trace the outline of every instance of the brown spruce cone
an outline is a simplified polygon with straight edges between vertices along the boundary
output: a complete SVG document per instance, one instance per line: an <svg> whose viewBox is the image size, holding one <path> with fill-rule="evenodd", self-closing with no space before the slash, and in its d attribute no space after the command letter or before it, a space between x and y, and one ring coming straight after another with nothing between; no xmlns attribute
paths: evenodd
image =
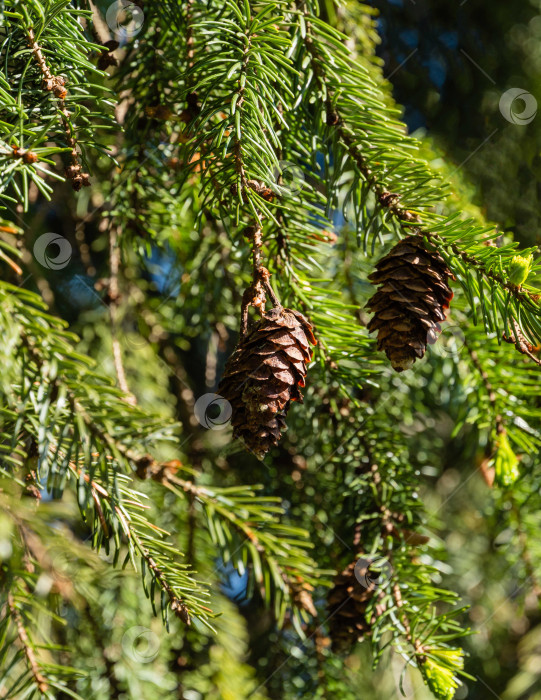
<svg viewBox="0 0 541 700"><path fill-rule="evenodd" d="M285 418L291 401L303 402L300 387L305 387L306 366L313 356L309 345L316 343L310 322L298 311L276 307L263 315L262 319L247 333L227 362L218 393L230 402L232 409L232 423L235 437L241 438L249 449L261 460L271 447L278 444L285 425Z"/></svg>
<svg viewBox="0 0 541 700"><path fill-rule="evenodd" d="M375 586L363 587L355 575L355 567L358 561L354 561L335 577L334 586L330 591L328 597L329 632L332 642L332 650L339 653L350 651L355 644L366 636L370 634L370 627L365 618L367 604L374 594ZM361 576L367 572L360 571Z"/></svg>
<svg viewBox="0 0 541 700"><path fill-rule="evenodd" d="M317 611L314 604L312 593L315 587L298 577L294 580L288 579L287 581L292 599L293 603L299 608L304 610L309 613L312 617L317 618Z"/></svg>
<svg viewBox="0 0 541 700"><path fill-rule="evenodd" d="M381 285L366 305L374 314L368 325L369 332L378 330L377 343L378 350L384 350L394 369L399 372L411 367L417 358L423 358L428 342L433 343L441 329L439 323L444 320L453 294L448 283L449 278L455 279L438 251L428 251L420 237L410 236L400 242L376 264L376 269L369 277L372 283Z"/></svg>

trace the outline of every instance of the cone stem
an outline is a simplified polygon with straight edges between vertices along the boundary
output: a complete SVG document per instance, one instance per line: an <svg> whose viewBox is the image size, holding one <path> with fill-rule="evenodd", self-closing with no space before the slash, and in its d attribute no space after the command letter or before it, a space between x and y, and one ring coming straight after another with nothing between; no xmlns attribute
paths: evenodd
<svg viewBox="0 0 541 700"><path fill-rule="evenodd" d="M279 300L270 283L270 273L264 268L266 274L264 278L264 285L270 297L274 307L282 307L282 306Z"/></svg>
<svg viewBox="0 0 541 700"><path fill-rule="evenodd" d="M261 263L262 230L260 220L258 219L255 225L252 239L253 251L253 284L256 285L260 277Z"/></svg>
<svg viewBox="0 0 541 700"><path fill-rule="evenodd" d="M251 302L253 295L253 290L251 286L244 291L243 295L241 311L240 338L241 342L246 335L248 330L248 313Z"/></svg>
<svg viewBox="0 0 541 700"><path fill-rule="evenodd" d="M248 332L249 311L249 307L252 306L258 309L261 316L265 313L266 299L267 292L274 307L283 308L270 283L270 273L261 263L262 233L261 220L261 216L258 212L253 226L250 226L250 237L252 244L252 262L253 266L252 279L252 283L245 291L243 295L241 311L240 336L242 340Z"/></svg>

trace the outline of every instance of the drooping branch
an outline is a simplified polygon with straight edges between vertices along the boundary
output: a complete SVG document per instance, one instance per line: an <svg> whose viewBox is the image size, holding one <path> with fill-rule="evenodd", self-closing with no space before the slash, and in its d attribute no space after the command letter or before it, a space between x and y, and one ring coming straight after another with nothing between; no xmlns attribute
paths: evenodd
<svg viewBox="0 0 541 700"><path fill-rule="evenodd" d="M74 464L70 462L70 469L73 475L78 479L82 478L89 484L102 526L107 529L100 500L105 499L110 505L123 525L123 531L136 549L139 555L145 562L162 589L168 597L171 610L186 624L191 624L189 604L181 597L175 587L171 584L167 575L149 550L136 530L126 518L126 511L118 499L113 497L105 487L84 473ZM210 609L205 606L199 605L198 612L203 611L211 613ZM155 528L157 532L160 528Z"/></svg>
<svg viewBox="0 0 541 700"><path fill-rule="evenodd" d="M507 329L510 320L520 326L524 323L532 338L541 335L539 320L541 316L539 304L540 295L514 282L502 272L502 256L506 265L512 265L513 246L508 246L505 251L491 249L491 239L496 236L469 221L463 222L464 237L459 236L461 222L455 217L446 217L425 211L411 209L401 203L403 198L397 181L394 186L385 181L385 168L380 165L386 161L378 150L372 159L365 149L370 147L361 145L362 139L350 121L354 100L342 96L344 89L333 70L327 54L336 55L343 64L350 60L352 67L356 69L346 48L342 50L336 47L336 36L326 46L324 38L319 37L320 25L308 10L304 2L298 2L297 9L303 16L306 27L306 37L305 46L314 76L316 87L325 100L328 128L334 131L349 160L365 185L373 194L376 202L375 209L381 209L384 221L394 220L395 228L405 236L414 235L424 237L434 244L446 258L450 267L459 275L462 283L469 294L470 304L474 307L473 297L477 294L481 297L481 304L487 309L483 291L475 292L472 270L479 275L478 285L495 285L498 290L497 306ZM522 353L527 346L527 341L522 342L515 331L515 344ZM395 161L390 160L388 170L393 171L396 167ZM425 179L436 176L425 170ZM377 172L372 165L373 160L378 162ZM519 304L524 311L522 318L518 309ZM512 299L517 308L505 300ZM488 252L480 254L481 246ZM342 105L349 99L347 106L344 110ZM472 312L475 318L476 311L473 307Z"/></svg>
<svg viewBox="0 0 541 700"><path fill-rule="evenodd" d="M228 493L221 494L220 489L199 485L195 481L182 478L179 474L182 466L178 459L161 464L149 456L148 462L138 468L137 473L140 478L156 481L178 496L180 489L189 499L197 502L203 506L210 521L214 512L218 514L223 521L232 527L249 551L253 548L257 551L257 558L282 582L281 587L287 590L292 603L315 617L316 613L310 592L317 577L316 570L309 571L310 560L303 555L300 548L301 540L296 548L290 541L288 555L292 562L290 564L285 557L286 551L276 537L268 528L279 525L275 514L265 513L264 505L275 507L274 499L268 499L268 504L258 503L254 492L249 492L254 498L253 504L249 506L246 501L246 489L242 489L243 509L249 508L251 512L243 517L239 516L233 495ZM302 566L293 566L294 558L301 557ZM258 528L257 523L266 524L267 528ZM263 584L261 576L258 583Z"/></svg>

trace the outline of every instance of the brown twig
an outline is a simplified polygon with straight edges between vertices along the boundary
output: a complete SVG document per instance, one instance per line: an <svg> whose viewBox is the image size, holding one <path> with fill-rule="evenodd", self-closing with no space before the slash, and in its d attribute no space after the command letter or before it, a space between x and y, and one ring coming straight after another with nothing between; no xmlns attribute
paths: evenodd
<svg viewBox="0 0 541 700"><path fill-rule="evenodd" d="M137 535L132 532L132 540L136 543L141 555L145 560L148 566L153 572L161 587L167 593L169 600L171 609L175 615L181 619L185 624L190 625L191 621L188 608L181 598L177 596L165 577L164 573L156 563L146 548L142 544ZM210 612L209 608L203 608Z"/></svg>
<svg viewBox="0 0 541 700"><path fill-rule="evenodd" d="M270 283L270 272L261 263L262 235L261 220L260 213L256 225L245 228L244 235L252 242L252 284L244 291L241 310L241 324L240 333L241 339L246 335L248 328L248 315L249 307L252 306L257 309L262 316L265 311L266 301L266 295L268 294L274 307L281 308L281 304Z"/></svg>
<svg viewBox="0 0 541 700"><path fill-rule="evenodd" d="M270 284L270 273L261 263L262 236L261 213L257 210L252 224L244 231L244 235L252 242L252 283L243 296L240 333L242 339L246 334L248 327L248 310L251 305L257 309L261 315L265 312L266 303L267 292L274 306L282 306ZM254 180L248 180L244 167L242 152L242 144L240 138L236 136L234 144L233 155L235 162L235 166L240 182L240 192L237 185L233 186L242 200L250 196L249 191L252 190L264 197L272 197L272 192L259 182ZM250 58L251 36L248 34L243 53L237 89L238 98L236 105L236 109L240 110L244 101L246 78Z"/></svg>
<svg viewBox="0 0 541 700"><path fill-rule="evenodd" d="M384 540L389 537L397 538L405 544L412 545L426 543L427 538L414 532L404 531L400 534L395 525L397 514L391 512L388 507L383 504L382 478L378 464L372 452L370 445L364 435L360 435L359 439L367 458L368 464L357 467L356 473L370 473L377 497L376 507L373 512L380 514L381 522L381 535ZM392 582L391 591L393 600L399 612L406 640L413 648L416 656L421 663L423 659L423 648L419 639L413 636L410 623L406 613L402 611L404 604L399 584L396 579ZM393 550L391 546L386 546L384 552L386 558L392 568L393 558ZM355 545L362 553L360 531L355 531Z"/></svg>
<svg viewBox="0 0 541 700"><path fill-rule="evenodd" d="M126 401L132 405L136 405L136 397L131 393L127 381L122 356L122 349L118 337L118 309L120 297L119 288L120 250L120 246L118 240L118 228L111 225L109 235L110 271L107 298L111 324L112 347L114 364L119 386L126 396Z"/></svg>
<svg viewBox="0 0 541 700"><path fill-rule="evenodd" d="M515 345L516 349L521 353L527 356L535 363L541 367L541 359L534 354L534 347L527 340L515 319L511 318L514 331L508 337L504 332L503 337L504 341Z"/></svg>
<svg viewBox="0 0 541 700"><path fill-rule="evenodd" d="M35 683L40 692L44 694L48 691L48 684L45 678L41 673L39 667L34 650L28 637L20 612L16 605L12 592L8 590L7 597L7 605L17 630L17 635L20 643L23 648L28 668L31 673Z"/></svg>
<svg viewBox="0 0 541 700"><path fill-rule="evenodd" d="M419 639L413 637L410 624L406 614L401 612L401 610L404 604L398 582L396 580L392 586L392 594L395 605L400 612L400 617L405 633L406 640L411 644L415 651L416 656L419 662L423 664L424 658L424 649Z"/></svg>
<svg viewBox="0 0 541 700"><path fill-rule="evenodd" d="M65 100L68 94L65 85L65 78L53 75L45 59L41 48L36 40L34 29L30 26L27 30L28 39L31 50L43 75L43 83L45 90L52 92L58 102L58 106L67 144L71 148L70 157L70 162L65 171L66 176L71 182L73 189L77 191L84 186L90 186L90 178L88 173L84 172L79 160L79 155L77 149L77 142L72 132L70 120L71 114L67 108Z"/></svg>

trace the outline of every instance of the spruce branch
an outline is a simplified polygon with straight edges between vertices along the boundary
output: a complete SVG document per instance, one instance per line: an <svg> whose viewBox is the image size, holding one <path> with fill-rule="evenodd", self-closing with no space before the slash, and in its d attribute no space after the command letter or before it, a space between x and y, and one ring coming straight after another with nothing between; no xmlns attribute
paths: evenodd
<svg viewBox="0 0 541 700"><path fill-rule="evenodd" d="M105 500L115 512L122 526L130 547L139 556L144 560L152 576L167 595L170 607L174 614L186 624L190 625L190 609L195 616L202 617L205 622L211 610L207 607L202 605L190 595L184 597L180 591L193 589L197 590L198 584L189 577L190 572L179 573L175 571L175 565L163 558L164 551L160 549L160 542L143 533L145 528L151 532L160 533L160 529L149 522L145 522L136 512L144 508L142 501L126 500L120 500L96 480L91 478L75 465L70 463L70 470L79 479L83 479L91 488L94 501L99 513L99 518L105 530L107 526L103 514L104 510L100 501Z"/></svg>
<svg viewBox="0 0 541 700"><path fill-rule="evenodd" d="M333 592L345 606L335 614L350 647L358 636L370 637L376 663L390 646L420 671L437 698L451 697L464 660L461 650L449 647L466 633L456 596L446 589L435 540L425 535L424 488L431 494L429 476L446 467L456 445L474 455L486 432L520 478L501 495L519 545L509 556L520 557L529 580L537 565L536 531L540 506L535 465L541 443L537 343L541 330L536 284L541 267L509 241L496 249L493 227L464 219L438 179L400 123L374 54L374 27L356 7L348 44L332 24L352 19L348 10L307 0L296 5L229 0L219 3L147 3L140 33L108 53L83 3L6 0L0 90L0 197L38 214L28 228L38 236L57 157L94 173L92 196L79 197L73 218L88 225L76 235L89 278L108 263L111 275L99 283L109 305L109 319L69 298L71 327L85 329L81 343L32 294L0 282L1 377L0 474L35 509L37 530L42 512L70 505L63 492L74 494L94 545L141 570L148 598L159 594L164 621L169 614L210 625L207 588L193 572L195 555L202 574L214 579L217 554L226 572L246 573L250 609L274 634L267 669L277 669L291 618L301 635L319 607L327 568L337 568L341 542L352 540L356 556L383 555L393 571L374 593L359 590L354 561L342 568ZM407 236L437 249L461 282L453 307L467 336L468 352L444 360L437 351L402 382L389 376L366 332L364 307L375 248ZM127 672L108 647L110 630L98 619L120 601L120 614L149 626L130 583L89 587L90 614L54 633L54 640L79 652L90 638L91 653L74 657L94 675L80 684L86 691L113 673L112 693L140 694L154 680L164 692L194 682L221 695L228 680L242 678L243 626L226 629L232 617L216 618L220 637L210 640L197 624L161 641L156 665L168 669L148 680L138 663ZM224 444L228 433L206 432L193 411L201 392L222 391L215 383L237 331L240 307L242 358L231 402L258 425L258 457L271 447L264 467ZM320 653L326 641L320 628L313 634L317 651L264 683L271 695L298 691L347 694L348 674L339 658ZM19 544L3 569L30 583L49 568L31 540ZM124 130L106 138L117 158L113 169L96 141L95 129L106 124L110 101L95 94L112 96ZM42 270L37 283L46 301L77 282L79 260L62 274ZM262 418L264 407L283 409L297 398L309 367L305 404L288 413L288 432L276 446L283 424ZM112 333L113 382L79 348L102 352L99 341ZM120 327L131 319L149 343L139 352L123 346ZM0 242L5 278L21 284L16 255ZM32 586L16 597L31 642L35 621L25 617ZM13 624L6 641L15 641L17 667L28 663ZM36 661L51 694L56 685L38 650ZM182 444L165 416L175 412L183 425ZM186 553L168 535L182 521ZM281 176L284 163L301 171L298 183ZM30 669L12 694L36 686ZM312 363L311 327L316 327L321 349ZM66 610L78 612L76 598L60 591ZM242 485L247 469L264 488ZM249 325L250 306L258 310L263 320ZM141 398L139 406L126 400L130 386ZM35 561L35 575L25 568L22 553ZM134 475L156 482L137 488ZM284 622L285 634L274 632L274 621ZM107 208L100 224L94 209ZM307 553L312 543L320 565ZM44 486L52 498L37 499ZM159 415L143 410L148 401Z"/></svg>
<svg viewBox="0 0 541 700"><path fill-rule="evenodd" d="M420 668L428 685L434 690L433 671L451 693L454 689L463 664L461 651L447 645L467 633L454 618L462 611L455 609L447 613L441 612L441 604L456 605L457 597L449 591L433 589L431 583L438 570L412 555L412 548L427 544L427 538L417 533L420 505L412 496L416 486L411 470L405 466L409 460L407 453L389 455L385 453L385 442L392 432L377 410L359 433L349 450L348 461L355 465L353 479L348 483L354 519L354 544L357 557L368 562L368 571L359 570L360 581L357 575L357 562L352 562L337 578L329 599L331 618L331 635L339 648L353 643L360 637L370 637L377 661L389 643L401 654L409 665ZM378 561L384 562L381 582L369 575L371 557L375 558L374 566L379 569ZM399 477L402 491L395 493L395 482ZM448 663L438 658L439 654L452 657ZM450 666L453 670L451 676L446 675ZM411 651L405 652L404 642Z"/></svg>
<svg viewBox="0 0 541 700"><path fill-rule="evenodd" d="M99 425L91 416L72 388L68 388L66 393L73 415L80 415L89 432L93 435L113 453L120 455L130 462L137 463L142 457L121 441L116 440L104 427ZM27 351L29 356L34 362L41 373L45 374L47 360L36 346L34 340L22 332L21 337L21 342ZM51 382L57 393L64 387L61 379L57 377L53 377Z"/></svg>
<svg viewBox="0 0 541 700"><path fill-rule="evenodd" d="M171 559L171 547L162 541L160 529L140 514L146 509L138 494L130 489L130 465L138 465L143 459L133 446L111 432L106 423L99 420L95 406L80 392L83 387L81 380L91 381L91 375L75 373L76 381L68 374L74 367L56 373L52 356L63 366L67 354L64 339L57 346L51 337L31 337L24 325L26 317L21 315L22 326L19 330L21 345L28 358L27 370L40 377L48 388L46 396L49 404L60 399L71 411L64 417L65 423L59 423L58 407L52 424L55 432L46 429L45 414L41 411L41 426L36 436L40 458L40 475L49 464L49 477L55 473L54 465L62 466L64 478L66 469L74 478L72 484L86 485L94 513L95 526L94 545L98 547L104 542L114 541L117 552L121 545L119 535L122 531L126 537L132 562L137 555L144 561L151 576L166 593L171 607L175 614L185 621L189 620L188 609L206 624L209 610L193 592L199 590L200 586L181 565ZM123 414L131 410L133 419L144 420L144 414L138 409L129 405L109 389L108 408L103 408L110 411L116 401ZM82 491L78 489L79 504L84 518L89 504ZM84 455L81 465L69 457L72 453ZM30 419L26 404L26 421L31 435L34 421ZM20 290L14 290L7 300L12 305L17 303L15 295ZM139 423L137 430L130 425L132 431L140 432L143 424Z"/></svg>
<svg viewBox="0 0 541 700"><path fill-rule="evenodd" d="M279 139L273 124L277 111L276 104L280 101L278 89L290 90L287 81L276 73L276 65L290 65L283 53L291 43L281 26L282 17L267 17L275 6L269 5L254 12L249 3L226 0L223 13L193 22L194 35L209 47L206 53L197 56L188 78L193 74L196 93L207 92L199 114L190 124L191 144L187 154L187 161L198 166L201 162L203 206L212 210L217 204L222 220L233 213L233 222L238 225L241 213L255 225L260 213L272 220L272 214L264 199L272 194L266 183L274 182L273 170L277 165L275 149L279 147ZM268 80L270 73L277 76L276 84ZM231 194L236 198L236 206L231 206ZM209 70L213 80L209 83Z"/></svg>
<svg viewBox="0 0 541 700"><path fill-rule="evenodd" d="M318 94L323 96L327 115L332 114L332 119L327 119L328 129L336 132L335 161L340 162L343 151L356 174L348 198L360 198L361 224L366 228L366 195L371 191L374 198L373 213L368 223L369 230L380 214L381 223L375 225L374 236L394 222L392 229L402 235L423 237L436 246L460 281L469 299L475 324L477 315L475 296L479 297L487 331L496 323L496 309L503 322L505 333L509 337L509 325L516 323L526 337L532 340L541 338L539 295L512 280L511 269L516 256L516 244L497 249L488 244L499 234L469 221L463 221L455 215L443 216L430 210L429 205L437 193L442 199L442 189L426 183L438 180L425 163L414 159L415 142L408 139L401 124L387 116L380 106L388 101L382 89L371 84L366 67L354 62L348 50L339 39L346 39L338 32L323 24L315 15L310 3L299 3L296 7L303 17L306 28L306 51L310 59ZM397 143L397 155L379 148L377 143L387 136ZM483 286L490 290L493 297L492 307L486 300ZM351 70L354 79L344 83L343 71ZM384 127L375 124L378 112ZM330 183L330 197L337 184ZM479 274L476 281L471 271ZM527 249L524 255L534 251Z"/></svg>
<svg viewBox="0 0 541 700"><path fill-rule="evenodd" d="M66 174L74 190L78 191L84 186L91 186L89 173L84 172L79 160L77 144L71 119L71 114L66 105L66 100L68 93L63 76L53 75L44 57L41 46L37 42L33 26L27 28L28 41L32 53L43 75L43 86L46 91L52 92L57 101L59 113L65 135L65 140L70 150L70 164L66 169Z"/></svg>
<svg viewBox="0 0 541 700"><path fill-rule="evenodd" d="M100 47L87 41L82 27L91 20L91 11L56 3L26 2L7 0L3 15L5 36L0 84L0 102L4 115L0 130L0 196L8 203L22 202L24 211L28 211L30 202L29 185L33 183L41 195L50 200L53 190L50 180L62 181L64 177L55 171L55 156L69 159L64 175L76 190L90 183L87 171L87 155L93 150L106 154L104 147L96 141L96 132L111 124L111 104L104 96L108 91L100 82L104 74L90 63L88 55Z"/></svg>
<svg viewBox="0 0 541 700"><path fill-rule="evenodd" d="M47 693L49 686L44 676L41 672L36 656L34 648L29 638L15 599L11 589L7 594L6 602L12 618L16 627L18 640L24 651L27 665L33 679L33 681L40 693Z"/></svg>
<svg viewBox="0 0 541 700"><path fill-rule="evenodd" d="M487 461L500 451L497 446L501 443L507 451L508 437L519 451L527 455L536 454L540 444L541 436L537 428L540 412L531 400L535 392L534 386L537 382L537 363L533 364L529 359L518 359L512 348L505 344L500 345L494 337L489 341L480 337L479 330L474 328L465 329L464 347L467 352L466 359L480 380L483 391L474 409L478 414L474 420L482 428L489 425L496 448L493 453L490 440L487 446ZM513 461L509 453L509 469ZM457 430L462 424L461 420L457 425ZM516 464L511 470L516 473ZM469 420L466 413L465 420Z"/></svg>
<svg viewBox="0 0 541 700"><path fill-rule="evenodd" d="M506 485L501 480L507 475L507 481L516 469L516 458L511 462L511 466L503 475L494 473L494 466L498 467L498 452L502 450L502 436L506 445L508 428L511 436L517 442L525 447L527 452L539 449L516 438L521 434L516 432L519 425L523 430L529 427L524 418L517 420L520 415L520 406L511 395L501 372L489 374L492 364L490 355L483 355L483 345L476 339L466 339L464 344L475 370L479 375L490 405L490 420L494 427L490 429L495 438L488 437L486 449L486 457L480 465L483 475L489 486L493 486L495 479L498 486ZM506 488L501 498L510 505L510 524L514 531L518 544L519 557L523 564L527 577L525 585L539 600L541 591L530 547L528 533L525 523L530 507L528 501L522 502L518 484L509 483L510 488ZM498 363L498 370L503 367L503 358ZM524 416L530 420L527 408ZM476 349L472 349L472 343L476 343ZM492 385L497 380L499 385Z"/></svg>
<svg viewBox="0 0 541 700"><path fill-rule="evenodd" d="M149 458L149 463L141 465L138 474L141 478L150 478L164 486L177 496L185 495L203 507L206 517L207 526L213 540L221 549L226 562L231 560L239 572L243 572L248 559L252 562L253 576L266 600L273 603L279 624L283 623L288 603L294 607L295 623L300 630L298 614L301 609L312 615L316 614L310 593L314 585L325 583L324 572L318 571L317 565L306 551L311 546L304 539L308 534L300 529L281 523L280 517L283 513L279 498L257 496L258 486L237 486L233 488L220 488L207 485L196 484L193 480L182 478L179 473L187 469L177 460L161 464Z"/></svg>

